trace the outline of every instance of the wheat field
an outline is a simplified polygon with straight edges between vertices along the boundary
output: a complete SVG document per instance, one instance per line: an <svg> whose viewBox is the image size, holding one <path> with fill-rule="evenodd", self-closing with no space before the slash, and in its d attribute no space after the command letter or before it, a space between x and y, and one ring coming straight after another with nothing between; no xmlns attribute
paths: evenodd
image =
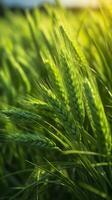
<svg viewBox="0 0 112 200"><path fill-rule="evenodd" d="M112 132L112 62L112 12L110 7L102 7L98 10L84 9L76 12L65 9L59 5L56 7L45 5L42 9L35 9L31 11L24 11L24 15L19 11L14 12L7 10L4 16L0 18L0 200L7 200L72 200L104 200L112 200Z"/></svg>

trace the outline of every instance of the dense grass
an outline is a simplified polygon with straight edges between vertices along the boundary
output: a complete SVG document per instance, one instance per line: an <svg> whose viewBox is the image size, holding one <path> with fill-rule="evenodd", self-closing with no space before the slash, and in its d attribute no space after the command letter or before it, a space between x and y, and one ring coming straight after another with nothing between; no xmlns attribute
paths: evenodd
<svg viewBox="0 0 112 200"><path fill-rule="evenodd" d="M97 11L93 11L89 9L75 13L60 8L52 8L45 5L45 11L34 10L31 14L26 11L25 16L18 13L14 14L8 11L6 12L5 17L0 19L0 112L0 199L6 199L11 200L16 199L29 200L27 199L51 200L74 199L79 200L83 199L88 200L98 200L102 199L111 200L112 192L112 148L111 133L112 125L111 121L112 117L112 71L111 67L112 63L111 55L112 51L112 43L111 26L112 16L111 11L107 8Z"/></svg>

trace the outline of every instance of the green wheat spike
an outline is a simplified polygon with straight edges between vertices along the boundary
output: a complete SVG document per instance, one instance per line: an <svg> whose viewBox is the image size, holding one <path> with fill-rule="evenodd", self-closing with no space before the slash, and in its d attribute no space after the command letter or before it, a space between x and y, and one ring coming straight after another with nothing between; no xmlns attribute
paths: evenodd
<svg viewBox="0 0 112 200"><path fill-rule="evenodd" d="M101 146L101 151L105 151L110 152L111 150L111 137L110 130L106 115L105 114L103 106L101 100L97 91L91 84L87 78L84 83L84 89L86 101L86 104L88 113L88 117L89 117L92 128L95 134L95 136L98 140L99 145L99 149Z"/></svg>
<svg viewBox="0 0 112 200"><path fill-rule="evenodd" d="M3 114L4 114L4 116L8 117L12 122L14 124L20 127L24 127L25 124L26 126L30 124L33 128L34 125L34 127L38 125L38 121L39 122L41 121L41 117L37 114L34 113L30 111L24 110L17 108L12 108L11 110L11 108L6 110L5 109L0 112Z"/></svg>
<svg viewBox="0 0 112 200"><path fill-rule="evenodd" d="M44 136L43 137L37 134L25 133L18 133L18 131L15 132L17 133L11 134L13 133L8 134L0 135L0 137L5 143L5 141L9 143L10 142L14 142L19 144L28 145L30 147L35 146L33 147L37 147L37 149L55 149L59 150L59 146L58 148L55 143L51 140Z"/></svg>
<svg viewBox="0 0 112 200"><path fill-rule="evenodd" d="M83 124L85 115L83 102L82 89L81 76L79 74L77 69L73 69L72 65L67 59L63 53L61 55L61 65L63 76L64 81L66 88L68 96L69 104L71 111L76 121L77 120L79 123Z"/></svg>

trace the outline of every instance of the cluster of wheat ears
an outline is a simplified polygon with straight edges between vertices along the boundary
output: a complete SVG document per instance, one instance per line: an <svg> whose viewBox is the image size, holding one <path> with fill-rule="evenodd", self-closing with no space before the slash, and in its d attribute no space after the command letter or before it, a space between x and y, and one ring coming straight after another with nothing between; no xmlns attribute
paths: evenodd
<svg viewBox="0 0 112 200"><path fill-rule="evenodd" d="M62 8L53 8L45 6L44 11L34 10L31 14L27 11L24 17L18 13L14 14L7 11L5 15L5 19L0 19L0 36L1 40L0 49L0 189L0 199L45 200L83 200L98 200L102 199L111 200L112 196L112 143L111 139L112 119L112 27L112 17L111 10L107 9L98 11L85 10L75 14Z"/></svg>

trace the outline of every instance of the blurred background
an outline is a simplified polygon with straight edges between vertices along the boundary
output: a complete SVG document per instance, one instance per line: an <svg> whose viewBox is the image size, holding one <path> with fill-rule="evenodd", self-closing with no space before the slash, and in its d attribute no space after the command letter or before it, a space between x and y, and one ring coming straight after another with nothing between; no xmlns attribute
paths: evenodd
<svg viewBox="0 0 112 200"><path fill-rule="evenodd" d="M6 6L13 7L18 7L16 6L24 8L25 7L32 7L40 5L45 2L52 3L56 2L54 1L56 0L23 0L25 1L21 0L1 0L1 2L0 0L1 4ZM84 6L82 7L86 6L90 6L95 7L98 5L98 0L60 0L61 3L65 6L73 7L73 6L77 7Z"/></svg>

